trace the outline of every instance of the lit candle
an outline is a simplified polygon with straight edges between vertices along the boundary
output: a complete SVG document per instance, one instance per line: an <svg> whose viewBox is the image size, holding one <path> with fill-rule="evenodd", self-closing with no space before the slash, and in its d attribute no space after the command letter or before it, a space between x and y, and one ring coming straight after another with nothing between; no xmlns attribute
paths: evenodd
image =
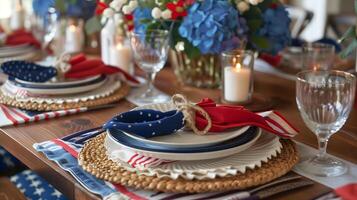
<svg viewBox="0 0 357 200"><path fill-rule="evenodd" d="M117 45L113 46L110 47L110 65L118 67L131 74L133 71L132 57L132 53L130 47L126 46L119 42Z"/></svg>
<svg viewBox="0 0 357 200"><path fill-rule="evenodd" d="M82 46L83 38L82 33L80 28L75 26L76 25L69 25L71 26L67 27L65 37L65 51L69 53L76 53L81 51L82 50Z"/></svg>
<svg viewBox="0 0 357 200"><path fill-rule="evenodd" d="M242 68L242 66L240 63L236 63L234 67L225 67L224 70L224 96L225 100L232 102L244 102L249 100L250 87L251 77L251 70L247 68Z"/></svg>

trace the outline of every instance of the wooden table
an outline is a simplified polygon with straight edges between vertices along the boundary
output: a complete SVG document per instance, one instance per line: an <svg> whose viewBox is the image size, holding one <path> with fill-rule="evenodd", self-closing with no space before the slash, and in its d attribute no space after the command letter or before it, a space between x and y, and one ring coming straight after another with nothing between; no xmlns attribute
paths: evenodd
<svg viewBox="0 0 357 200"><path fill-rule="evenodd" d="M115 108L88 112L56 119L29 124L21 125L14 127L8 127L0 129L0 145L9 151L30 168L38 173L71 199L98 199L98 197L86 191L71 175L60 168L53 162L45 158L43 154L36 152L32 145L35 143L61 137L77 131L101 125L115 114L126 111L134 107L134 105L125 100L121 100ZM279 111L298 128L302 131L295 139L310 146L317 147L316 137L307 128L300 117L295 101L295 83L275 76L256 72L255 77L255 92L266 96L272 98L276 106L275 109ZM329 143L328 152L332 154L357 164L357 157L355 152L357 148L357 126L355 122L357 121L357 111L354 109L342 131L334 135ZM160 72L155 83L158 88L169 94L182 93L186 95L193 101L197 101L204 97L209 97L215 100L219 100L220 92L217 90L205 90L180 86L170 68L166 68ZM331 189L319 184L314 184L316 185L277 196L278 199L310 199Z"/></svg>

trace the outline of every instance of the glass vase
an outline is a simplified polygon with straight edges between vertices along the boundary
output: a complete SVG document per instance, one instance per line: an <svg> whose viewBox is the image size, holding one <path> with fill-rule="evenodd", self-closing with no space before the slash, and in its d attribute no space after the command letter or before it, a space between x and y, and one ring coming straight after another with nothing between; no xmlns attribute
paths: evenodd
<svg viewBox="0 0 357 200"><path fill-rule="evenodd" d="M196 58L192 59L187 56L184 52L178 52L170 49L170 54L169 59L170 65L173 66L175 74L181 84L195 87L204 88L219 88L221 81L221 71L219 55L202 55Z"/></svg>

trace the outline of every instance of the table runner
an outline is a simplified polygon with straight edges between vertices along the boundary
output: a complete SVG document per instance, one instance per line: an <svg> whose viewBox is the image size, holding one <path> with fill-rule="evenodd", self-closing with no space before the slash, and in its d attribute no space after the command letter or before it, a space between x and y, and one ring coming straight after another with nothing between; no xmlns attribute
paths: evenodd
<svg viewBox="0 0 357 200"><path fill-rule="evenodd" d="M78 108L74 109L70 109L55 111L44 112L32 111L28 111L0 104L0 127L15 125L43 120L74 114L87 111L89 109L86 107Z"/></svg>

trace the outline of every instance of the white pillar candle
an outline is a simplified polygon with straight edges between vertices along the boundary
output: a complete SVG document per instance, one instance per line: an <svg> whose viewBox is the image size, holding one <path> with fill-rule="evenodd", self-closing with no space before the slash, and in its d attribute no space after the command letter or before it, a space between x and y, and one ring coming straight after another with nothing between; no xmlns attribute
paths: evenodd
<svg viewBox="0 0 357 200"><path fill-rule="evenodd" d="M69 53L76 53L81 51L82 50L83 36L80 28L75 26L76 25L71 25L66 28L65 39L65 51Z"/></svg>
<svg viewBox="0 0 357 200"><path fill-rule="evenodd" d="M101 53L102 61L106 64L110 64L110 48L115 45L114 40L116 32L116 28L115 23L113 18L110 18L101 31Z"/></svg>
<svg viewBox="0 0 357 200"><path fill-rule="evenodd" d="M16 1L15 4L15 9L12 13L10 19L10 26L11 30L16 30L24 28L25 18L25 11L22 5L22 2L20 1Z"/></svg>
<svg viewBox="0 0 357 200"><path fill-rule="evenodd" d="M247 68L242 68L240 63L239 63L234 67L225 67L224 70L224 96L225 100L232 102L244 102L248 100L249 96L250 89L251 75L251 70Z"/></svg>
<svg viewBox="0 0 357 200"><path fill-rule="evenodd" d="M118 67L129 73L132 73L132 66L133 68L132 61L132 53L130 47L124 45L120 43L116 44L118 45L112 46L110 48L110 61L109 63L110 65Z"/></svg>

